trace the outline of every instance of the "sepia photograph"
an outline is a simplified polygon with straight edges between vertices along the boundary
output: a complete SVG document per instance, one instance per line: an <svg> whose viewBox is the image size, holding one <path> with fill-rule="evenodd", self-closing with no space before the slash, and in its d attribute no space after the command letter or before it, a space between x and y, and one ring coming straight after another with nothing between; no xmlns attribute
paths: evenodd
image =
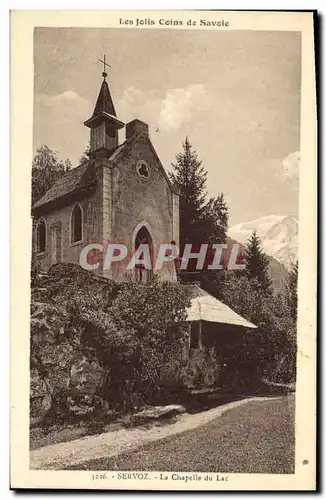
<svg viewBox="0 0 327 500"><path fill-rule="evenodd" d="M153 481L159 489L236 489L233 474L269 477L293 478L298 473L297 464L312 469L308 489L314 489L314 455L297 455L296 408L301 394L299 358L313 359L299 342L301 252L299 234L310 220L301 218L300 202L303 129L303 33L299 23L293 29L233 28L229 12L114 13L115 26L35 24L32 35L31 155L25 166L24 191L29 207L26 251L29 295L24 298L29 316L26 330L28 378L27 451L29 472L87 471L88 489L148 489ZM314 180L316 164L313 160L309 174ZM317 200L311 199L313 211Z"/></svg>

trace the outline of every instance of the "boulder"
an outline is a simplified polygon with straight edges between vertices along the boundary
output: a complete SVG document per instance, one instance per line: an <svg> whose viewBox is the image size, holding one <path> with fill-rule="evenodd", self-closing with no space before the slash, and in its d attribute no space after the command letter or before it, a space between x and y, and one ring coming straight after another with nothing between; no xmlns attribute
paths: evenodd
<svg viewBox="0 0 327 500"><path fill-rule="evenodd" d="M161 419L170 418L181 414L186 412L185 408L181 405L167 405L163 406L155 406L144 410L133 415L132 419L134 424L137 425L147 422Z"/></svg>
<svg viewBox="0 0 327 500"><path fill-rule="evenodd" d="M101 385L104 373L103 369L97 361L88 359L84 356L82 356L77 360L71 364L70 369L70 387L74 388L76 392L79 392L85 395L92 396L96 393L97 388Z"/></svg>

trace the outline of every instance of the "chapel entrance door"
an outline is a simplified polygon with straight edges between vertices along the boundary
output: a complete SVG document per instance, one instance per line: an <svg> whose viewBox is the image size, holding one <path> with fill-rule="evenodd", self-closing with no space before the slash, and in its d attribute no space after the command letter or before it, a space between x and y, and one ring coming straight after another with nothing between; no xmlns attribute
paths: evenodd
<svg viewBox="0 0 327 500"><path fill-rule="evenodd" d="M149 232L145 226L142 226L136 235L135 240L135 251L142 245L148 245L150 260L151 269L147 269L143 264L137 264L135 267L135 271L136 279L141 282L145 283L149 281L152 275L153 255L153 244L151 236ZM140 258L145 258L144 253Z"/></svg>

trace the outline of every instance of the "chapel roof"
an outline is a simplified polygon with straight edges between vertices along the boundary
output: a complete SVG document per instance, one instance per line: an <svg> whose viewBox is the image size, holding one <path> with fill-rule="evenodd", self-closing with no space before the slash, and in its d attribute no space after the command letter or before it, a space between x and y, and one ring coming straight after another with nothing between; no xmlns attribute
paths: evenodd
<svg viewBox="0 0 327 500"><path fill-rule="evenodd" d="M88 169L89 164L88 160L77 167L72 169L62 176L41 198L33 205L33 209L38 208L45 205L73 192L82 187L87 185L89 181L89 177L85 175Z"/></svg>
<svg viewBox="0 0 327 500"><path fill-rule="evenodd" d="M77 167L72 169L61 177L33 206L33 210L43 207L67 195L74 193L87 186L92 182L92 178L90 174L90 162L86 161ZM115 148L111 150L108 160L114 163L118 161L123 156L130 151L130 148L134 142L139 139L139 135L134 135ZM172 186L167 174L164 169L152 145L151 141L147 138L148 143L156 157L165 178L172 191L177 193L176 189Z"/></svg>
<svg viewBox="0 0 327 500"><path fill-rule="evenodd" d="M91 175L89 175L90 171L90 161L86 161L77 167L73 168L65 174L33 205L33 209L37 209L55 201L65 196L73 193L89 185L92 181ZM113 161L117 159L120 154L127 148L125 147L133 141L134 137L130 139L123 142L123 143L112 150L109 159Z"/></svg>
<svg viewBox="0 0 327 500"><path fill-rule="evenodd" d="M104 79L101 86L100 90L93 113L92 118L104 112L112 116L116 117L116 113L111 95L107 81Z"/></svg>

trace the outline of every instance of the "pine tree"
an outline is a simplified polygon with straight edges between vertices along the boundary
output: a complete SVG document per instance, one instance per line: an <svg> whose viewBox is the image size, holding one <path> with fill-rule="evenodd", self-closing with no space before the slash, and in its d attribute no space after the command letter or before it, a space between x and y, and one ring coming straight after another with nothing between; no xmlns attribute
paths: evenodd
<svg viewBox="0 0 327 500"><path fill-rule="evenodd" d="M32 204L33 204L44 195L47 190L62 176L71 169L71 162L67 159L64 161L59 160L56 153L47 146L43 144L37 151L32 164Z"/></svg>
<svg viewBox="0 0 327 500"><path fill-rule="evenodd" d="M268 256L264 253L261 247L261 242L257 235L255 229L251 236L246 245L244 253L244 258L246 266L246 274L249 279L256 279L258 283L264 294L268 295L272 293L272 284L268 269L269 264L269 260Z"/></svg>
<svg viewBox="0 0 327 500"><path fill-rule="evenodd" d="M177 188L180 194L180 242L182 249L186 243L198 244L207 243L221 243L225 242L228 225L228 209L222 192L217 198L211 198L206 203L206 195L207 173L192 146L187 136L183 146L183 151L176 155L176 163L171 164L173 170L170 174L170 178L175 188Z"/></svg>
<svg viewBox="0 0 327 500"><path fill-rule="evenodd" d="M228 208L226 202L225 202L223 193L221 193L215 198L210 198L207 204L203 208L201 220L202 224L202 229L204 236L205 241L209 243L225 243L228 229Z"/></svg>
<svg viewBox="0 0 327 500"><path fill-rule="evenodd" d="M207 172L205 171L201 161L199 160L196 152L192 150L192 146L187 136L183 146L183 151L176 155L176 163L171 164L173 171L170 175L172 183L178 190L180 194L180 225L181 245L182 247L187 243L203 243L202 238L200 221L205 203L206 193Z"/></svg>
<svg viewBox="0 0 327 500"><path fill-rule="evenodd" d="M286 289L286 293L288 305L289 305L293 324L296 324L297 318L297 314L298 292L298 262L293 263L291 269L288 274Z"/></svg>

